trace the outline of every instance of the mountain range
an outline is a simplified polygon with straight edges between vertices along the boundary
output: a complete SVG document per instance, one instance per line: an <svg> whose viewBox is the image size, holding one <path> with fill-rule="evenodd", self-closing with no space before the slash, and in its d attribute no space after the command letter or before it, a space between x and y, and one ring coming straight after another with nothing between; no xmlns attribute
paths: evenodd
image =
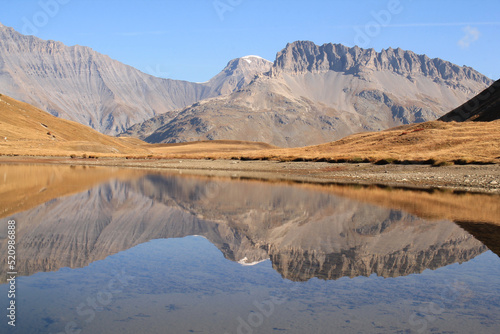
<svg viewBox="0 0 500 334"><path fill-rule="evenodd" d="M84 46L67 46L59 42L42 40L36 37L23 35L0 24L0 92L38 107L56 116L79 122L106 134L138 137L152 143L171 143L198 140L230 139L260 141L284 147L318 144L334 140L356 132L380 130L403 124L433 120L460 105L490 85L493 81L471 68L399 49L375 50L329 43L319 46L307 41L299 41L289 44L277 54L274 63L256 56L248 56L231 60L221 72L205 83L197 83L153 77Z"/></svg>
<svg viewBox="0 0 500 334"><path fill-rule="evenodd" d="M327 44L318 46L311 42L299 41L288 45L278 55L270 71L259 75L247 86L231 94L198 102L179 111L175 118L156 122L157 130L146 125L135 127L126 134L137 136L149 142L175 142L205 139L239 139L265 142L284 147L293 147L323 143L339 139L353 133L382 130L400 125L434 120L466 101L491 84L491 80L469 67L461 67L439 59L431 59L426 56L399 49L389 49L378 52L372 49L351 48L338 44Z"/></svg>
<svg viewBox="0 0 500 334"><path fill-rule="evenodd" d="M60 42L43 40L33 36L25 36L10 28L0 24L0 89L2 93L45 110L56 116L75 121L92 127L102 133L114 135L138 122L146 120L156 115L187 106L199 100L228 93L238 89L248 83L255 74L269 69L272 63L257 57L248 57L231 61L223 71L206 83L195 83L184 81L159 78L149 75L84 46L67 46Z"/></svg>

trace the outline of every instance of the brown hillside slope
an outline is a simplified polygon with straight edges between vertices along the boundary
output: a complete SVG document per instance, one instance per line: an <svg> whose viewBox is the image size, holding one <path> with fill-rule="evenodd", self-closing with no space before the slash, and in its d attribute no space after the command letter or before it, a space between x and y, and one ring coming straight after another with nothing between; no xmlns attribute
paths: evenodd
<svg viewBox="0 0 500 334"><path fill-rule="evenodd" d="M30 154L34 155L45 154L58 154L62 152L85 152L109 154L142 153L147 145L138 139L126 138L116 138L104 135L90 128L75 122L57 118L37 108L4 95L0 99L0 152L4 154Z"/></svg>
<svg viewBox="0 0 500 334"><path fill-rule="evenodd" d="M250 150L272 149L277 147L263 143L238 141L209 141L175 144L149 144L135 138L123 137L118 138L104 135L88 127L75 122L64 120L53 116L31 105L16 100L4 95L0 95L0 153L5 155L66 156L73 154L80 156L84 154L90 155L115 157L155 155L159 156L176 155L195 152L199 154L217 154L223 152L242 152Z"/></svg>
<svg viewBox="0 0 500 334"><path fill-rule="evenodd" d="M30 105L3 95L0 98L0 154L34 155L39 156L45 155L62 156L90 154L101 156L120 157L130 156L141 157L152 156L164 158L224 158L241 157L255 159L272 159L285 160L304 159L308 160L321 159L368 159L372 161L380 159L453 161L460 159L470 161L500 163L500 120L489 122L452 122L448 123L436 121L399 127L379 132L355 134L334 142L314 146L282 149L267 144L256 142L230 141L209 141L174 144L149 144L134 138L119 138L107 136L78 123L60 119Z"/></svg>
<svg viewBox="0 0 500 334"><path fill-rule="evenodd" d="M404 160L420 160L431 159L448 161L460 159L474 161L491 161L500 162L500 121L480 124L476 123L458 124L454 123L448 124L434 121L420 124L415 124L405 128L396 128L380 132L356 134L335 142L307 148L300 148L295 150L294 154L327 156L333 154L337 156L345 155L352 157L359 156L365 158L390 158Z"/></svg>
<svg viewBox="0 0 500 334"><path fill-rule="evenodd" d="M334 142L307 147L251 151L245 152L230 152L222 154L205 154L204 157L221 158L237 158L255 160L261 159L268 160L283 160L287 161L298 160L347 160L360 161L367 159L373 162L382 159L421 161L432 159L438 162L445 161L464 160L468 162L483 162L500 163L500 120L490 122L483 122L447 123L436 121L393 128L385 131L355 134ZM194 152L190 154L183 154L183 158L201 158L203 154Z"/></svg>

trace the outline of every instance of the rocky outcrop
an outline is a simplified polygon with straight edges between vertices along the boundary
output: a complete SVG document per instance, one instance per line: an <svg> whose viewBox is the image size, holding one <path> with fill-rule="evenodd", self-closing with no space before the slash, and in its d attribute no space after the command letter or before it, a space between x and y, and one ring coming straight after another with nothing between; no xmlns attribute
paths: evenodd
<svg viewBox="0 0 500 334"><path fill-rule="evenodd" d="M179 113L178 109L170 112L160 114L146 120L147 121L137 123L130 127L125 131L117 135L120 137L135 137L143 140L151 135L160 128L166 124L170 123Z"/></svg>
<svg viewBox="0 0 500 334"><path fill-rule="evenodd" d="M455 121L459 122L468 121L488 122L500 119L500 80L498 80L489 87L473 98L457 108L442 116L439 120L447 122Z"/></svg>
<svg viewBox="0 0 500 334"><path fill-rule="evenodd" d="M325 280L334 280L345 277L369 276L373 274L383 277L397 277L420 273L426 269L434 270L452 263L463 263L479 255L485 251L485 247L474 247L476 240L451 240L435 245L429 245L428 249L422 250L402 249L396 250L392 253L380 254L372 254L362 247L349 249L344 249L340 252L330 253L319 253L314 251L294 248L277 250L276 253L271 253L270 257L275 270L281 273L282 277L294 281L306 281L314 277Z"/></svg>

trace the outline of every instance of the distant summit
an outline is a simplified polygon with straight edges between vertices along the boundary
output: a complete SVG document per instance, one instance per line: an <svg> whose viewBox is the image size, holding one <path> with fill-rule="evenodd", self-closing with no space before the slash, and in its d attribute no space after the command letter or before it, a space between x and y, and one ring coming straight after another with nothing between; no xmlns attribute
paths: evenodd
<svg viewBox="0 0 500 334"><path fill-rule="evenodd" d="M231 93L247 85L254 79L257 74L267 72L272 68L273 63L261 57L252 55L250 56L246 56L229 61L225 68L217 75L207 82L219 95L223 95Z"/></svg>
<svg viewBox="0 0 500 334"><path fill-rule="evenodd" d="M268 62L271 62L259 56L255 55L248 55L240 58L248 62L249 63L251 63L253 59L257 59L264 60Z"/></svg>
<svg viewBox="0 0 500 334"><path fill-rule="evenodd" d="M400 49L389 49L378 52L372 49L350 48L340 44L325 44L320 46L308 41L289 43L278 55L270 70L259 74L248 84L228 95L198 102L178 111L175 117L161 115L155 118L154 127L150 126L151 120L135 126L134 132L147 141L169 143L202 140L226 139L260 141L283 147L293 147L319 144L333 141L357 132L378 131L405 124L416 123L434 120L471 98L492 83L490 79L469 67L462 67L437 58L433 59ZM227 68L237 65L241 66L248 60L254 60L243 57Z"/></svg>

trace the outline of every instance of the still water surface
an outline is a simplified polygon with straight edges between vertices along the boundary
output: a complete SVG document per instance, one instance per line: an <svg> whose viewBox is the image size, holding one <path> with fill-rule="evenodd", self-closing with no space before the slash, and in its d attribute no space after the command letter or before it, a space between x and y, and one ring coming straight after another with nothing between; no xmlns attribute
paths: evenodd
<svg viewBox="0 0 500 334"><path fill-rule="evenodd" d="M491 249L498 252L498 224L472 224L456 220L460 225L449 220L449 202L470 201L465 195L424 195L423 205L415 202L416 195L403 192L399 195L381 189L337 188L196 177L105 169L89 170L32 166L0 166L5 181L0 185L18 199L2 206L0 246L6 250L7 220L16 219L18 266L16 328L8 327L5 314L0 324L0 333L425 333L500 333L500 259ZM476 204L477 216L494 217L500 204L495 197L478 198L484 207ZM4 311L7 306L7 283L0 286L0 301ZM400 204L404 195L412 199L411 206ZM40 184L34 187L29 175L35 175ZM7 270L3 263L0 273L5 278ZM432 208L427 196L435 199ZM475 216L468 210L466 217Z"/></svg>

